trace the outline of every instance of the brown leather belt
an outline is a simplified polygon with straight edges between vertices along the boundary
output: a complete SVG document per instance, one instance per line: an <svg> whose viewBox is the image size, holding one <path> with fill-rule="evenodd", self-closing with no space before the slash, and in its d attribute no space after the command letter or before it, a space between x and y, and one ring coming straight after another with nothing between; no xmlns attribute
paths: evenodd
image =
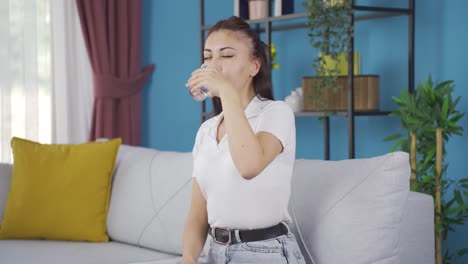
<svg viewBox="0 0 468 264"><path fill-rule="evenodd" d="M232 244L247 242L259 241L274 238L288 233L288 228L285 224L281 223L280 224L266 228L250 230L233 230L226 228L213 227L209 227L208 233L213 237L215 242L225 245Z"/></svg>

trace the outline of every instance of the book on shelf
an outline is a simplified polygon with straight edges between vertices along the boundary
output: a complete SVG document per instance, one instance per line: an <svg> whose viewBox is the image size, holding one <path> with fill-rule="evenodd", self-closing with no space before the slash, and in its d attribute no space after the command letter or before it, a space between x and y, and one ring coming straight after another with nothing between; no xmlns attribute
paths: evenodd
<svg viewBox="0 0 468 264"><path fill-rule="evenodd" d="M241 18L248 21L249 17L248 0L234 0L234 16L240 17Z"/></svg>
<svg viewBox="0 0 468 264"><path fill-rule="evenodd" d="M274 0L274 16L279 16L294 13L294 0Z"/></svg>

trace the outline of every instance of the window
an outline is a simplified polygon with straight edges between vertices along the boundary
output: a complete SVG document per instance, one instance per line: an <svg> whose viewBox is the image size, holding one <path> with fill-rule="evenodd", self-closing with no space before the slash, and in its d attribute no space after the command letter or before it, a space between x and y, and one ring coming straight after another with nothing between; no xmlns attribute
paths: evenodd
<svg viewBox="0 0 468 264"><path fill-rule="evenodd" d="M11 156L10 141L13 136L39 141L43 143L50 143L52 130L51 124L52 116L51 100L52 92L51 57L50 4L48 0L10 0L8 1L0 1L0 113L1 120L0 127L0 162L11 162Z"/></svg>

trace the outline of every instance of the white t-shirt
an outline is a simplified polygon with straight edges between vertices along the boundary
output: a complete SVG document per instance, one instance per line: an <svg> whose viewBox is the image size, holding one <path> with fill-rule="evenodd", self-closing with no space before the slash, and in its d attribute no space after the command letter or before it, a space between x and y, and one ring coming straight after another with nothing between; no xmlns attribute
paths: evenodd
<svg viewBox="0 0 468 264"><path fill-rule="evenodd" d="M255 95L245 110L245 114L254 132L266 131L272 134L280 140L284 149L261 173L251 180L244 179L239 173L232 159L229 148L227 135L217 144L217 129L223 115L222 113L204 122L198 130L193 150L194 163L193 176L197 179L203 195L207 202L208 220L210 226L244 230L262 228L272 226L282 222L290 223L291 219L287 209L290 197L291 180L295 158L295 122L294 115L290 107L284 101L262 101Z"/></svg>

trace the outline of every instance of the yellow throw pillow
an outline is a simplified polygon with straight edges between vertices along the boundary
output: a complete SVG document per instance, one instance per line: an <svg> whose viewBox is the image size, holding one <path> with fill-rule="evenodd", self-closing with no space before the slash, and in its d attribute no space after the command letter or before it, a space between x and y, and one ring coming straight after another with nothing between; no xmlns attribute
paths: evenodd
<svg viewBox="0 0 468 264"><path fill-rule="evenodd" d="M117 153L121 143L121 138L114 139L104 142L94 142L72 145L58 144L54 145L42 144L14 137L11 142L14 160L11 184L0 232L0 239L41 239L104 242L108 242L107 229L107 215L110 195L111 181Z"/></svg>

